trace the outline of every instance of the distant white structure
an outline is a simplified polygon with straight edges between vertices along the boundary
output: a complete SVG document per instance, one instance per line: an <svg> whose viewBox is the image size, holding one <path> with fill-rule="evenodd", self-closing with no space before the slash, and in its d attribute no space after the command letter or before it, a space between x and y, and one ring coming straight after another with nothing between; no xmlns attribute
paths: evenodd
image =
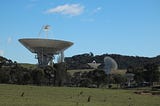
<svg viewBox="0 0 160 106"><path fill-rule="evenodd" d="M96 64L96 61L94 59L92 63Z"/></svg>
<svg viewBox="0 0 160 106"><path fill-rule="evenodd" d="M135 74L131 73L126 73L125 75L127 79L127 86L130 87L131 85L131 83L134 79Z"/></svg>
<svg viewBox="0 0 160 106"><path fill-rule="evenodd" d="M94 59L92 63L88 63L89 66L95 69L97 69L100 64L101 66L101 63L96 63L96 61Z"/></svg>
<svg viewBox="0 0 160 106"><path fill-rule="evenodd" d="M104 70L107 75L110 74L111 71L116 70L117 70L118 66L116 61L112 58L108 56L104 58Z"/></svg>

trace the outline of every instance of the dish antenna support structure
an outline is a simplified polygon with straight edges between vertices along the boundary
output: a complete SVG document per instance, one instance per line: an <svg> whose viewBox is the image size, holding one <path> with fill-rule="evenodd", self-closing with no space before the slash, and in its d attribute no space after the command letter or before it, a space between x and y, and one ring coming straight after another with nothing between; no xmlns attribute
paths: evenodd
<svg viewBox="0 0 160 106"><path fill-rule="evenodd" d="M64 51L68 48L73 45L73 43L68 41L58 40L53 39L35 38L22 38L24 39L19 39L19 42L24 46L31 52L37 54L36 57L37 60L38 58L38 65L41 67L46 66L50 64L51 65L53 65L54 55L58 55L59 53L60 57L59 55L60 60L59 58L59 63L64 62ZM43 26L40 32L43 30L46 31L46 36L48 36L48 31L50 28L50 26L48 25L44 26Z"/></svg>
<svg viewBox="0 0 160 106"><path fill-rule="evenodd" d="M51 26L49 25L43 25L40 30L39 34L37 35L41 36L42 32L46 32L45 33L46 38L48 38L48 34L51 29Z"/></svg>

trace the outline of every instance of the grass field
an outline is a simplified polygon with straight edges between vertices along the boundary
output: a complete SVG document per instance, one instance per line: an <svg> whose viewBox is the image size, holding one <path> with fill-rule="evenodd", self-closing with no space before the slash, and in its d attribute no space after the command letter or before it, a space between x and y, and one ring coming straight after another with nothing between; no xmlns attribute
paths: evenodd
<svg viewBox="0 0 160 106"><path fill-rule="evenodd" d="M105 89L85 88L79 88L59 87L49 87L39 86L19 85L12 85L0 84L0 106L160 106L160 96L146 95L141 95L133 94L134 90L121 90ZM90 95L90 102L88 102L88 98Z"/></svg>
<svg viewBox="0 0 160 106"><path fill-rule="evenodd" d="M32 69L37 67L38 66L34 64L24 63L20 63L21 66L28 69L32 68Z"/></svg>
<svg viewBox="0 0 160 106"><path fill-rule="evenodd" d="M76 72L87 72L95 70L93 69L76 69L74 70L67 70L67 72L68 72L72 75ZM111 74L119 74L123 75L127 72L126 71L125 69L120 69L112 71L111 70Z"/></svg>

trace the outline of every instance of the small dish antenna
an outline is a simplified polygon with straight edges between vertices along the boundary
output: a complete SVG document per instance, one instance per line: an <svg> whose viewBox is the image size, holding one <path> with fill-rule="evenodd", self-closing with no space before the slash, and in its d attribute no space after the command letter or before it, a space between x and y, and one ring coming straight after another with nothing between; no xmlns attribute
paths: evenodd
<svg viewBox="0 0 160 106"><path fill-rule="evenodd" d="M107 55L104 59L104 63L105 67L104 65L104 70L107 75L110 74L111 71L113 70L117 70L118 66L116 61L112 58L108 56Z"/></svg>

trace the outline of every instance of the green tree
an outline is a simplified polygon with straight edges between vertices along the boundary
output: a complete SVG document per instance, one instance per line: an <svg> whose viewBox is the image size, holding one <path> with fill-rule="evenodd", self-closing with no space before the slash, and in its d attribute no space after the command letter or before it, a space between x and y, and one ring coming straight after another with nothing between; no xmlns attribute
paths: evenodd
<svg viewBox="0 0 160 106"><path fill-rule="evenodd" d="M47 66L44 68L44 72L45 76L48 80L48 84L51 85L51 84L55 85L56 77L56 69L55 68L50 66Z"/></svg>
<svg viewBox="0 0 160 106"><path fill-rule="evenodd" d="M153 82L159 81L160 77L160 73L158 65L157 65L153 63L154 64L148 64L144 66L146 67L143 67L147 70L143 72L145 80L150 82L151 85Z"/></svg>
<svg viewBox="0 0 160 106"><path fill-rule="evenodd" d="M9 83L9 70L10 72L9 68L5 67L1 67L3 68L0 68L0 83Z"/></svg>
<svg viewBox="0 0 160 106"><path fill-rule="evenodd" d="M98 89L99 88L101 84L105 84L107 82L106 79L107 81L107 76L103 70L96 69L94 70L89 72L87 76L87 77L91 79L93 83L97 85Z"/></svg>
<svg viewBox="0 0 160 106"><path fill-rule="evenodd" d="M116 83L117 85L117 89L118 87L118 85L122 84L126 82L126 79L124 75L116 74L112 75L115 85Z"/></svg>
<svg viewBox="0 0 160 106"><path fill-rule="evenodd" d="M32 70L32 74L33 84L41 85L44 77L44 71L43 70L39 68L34 68L36 69Z"/></svg>

